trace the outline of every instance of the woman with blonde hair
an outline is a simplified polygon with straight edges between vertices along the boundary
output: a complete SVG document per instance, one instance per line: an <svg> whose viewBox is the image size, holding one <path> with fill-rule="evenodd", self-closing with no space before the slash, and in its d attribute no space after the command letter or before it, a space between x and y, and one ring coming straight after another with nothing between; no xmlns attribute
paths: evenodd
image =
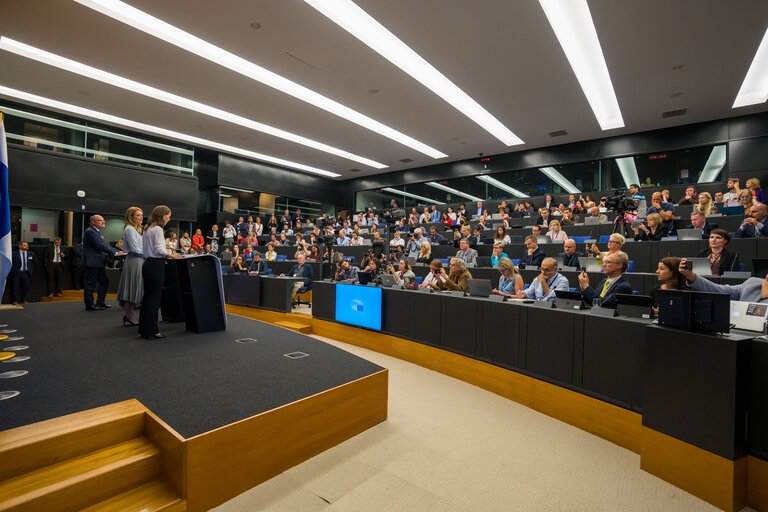
<svg viewBox="0 0 768 512"><path fill-rule="evenodd" d="M546 234L551 240L553 242L565 242L568 238L567 234L561 230L561 223L557 220L552 220L549 224L548 231Z"/></svg>
<svg viewBox="0 0 768 512"><path fill-rule="evenodd" d="M640 223L632 226L635 236L635 241L647 240L658 241L665 237L669 236L668 229L663 225L663 221L659 213L652 213L647 215L645 224Z"/></svg>
<svg viewBox="0 0 768 512"><path fill-rule="evenodd" d="M700 192L698 199L698 203L694 206L693 210L698 211L702 213L706 216L708 216L716 210L711 194L708 192Z"/></svg>
<svg viewBox="0 0 768 512"><path fill-rule="evenodd" d="M127 254L121 272L119 287L117 297L124 312L122 320L124 326L134 326L138 325L134 315L134 308L141 303L143 295L142 267L144 262L142 242L142 231L143 211L138 207L133 206L128 208L125 214L125 225L123 235L123 249Z"/></svg>
<svg viewBox="0 0 768 512"><path fill-rule="evenodd" d="M766 200L765 193L761 186L760 182L758 178L751 178L746 181L746 187L750 192L755 201L766 204Z"/></svg>
<svg viewBox="0 0 768 512"><path fill-rule="evenodd" d="M506 297L515 297L517 293L523 291L525 287L524 281L521 275L511 259L507 258L501 258L497 264L497 268L501 274L498 287L492 290L492 294L499 295Z"/></svg>
<svg viewBox="0 0 768 512"><path fill-rule="evenodd" d="M417 257L417 263L423 263L428 264L432 261L431 252L431 243L422 243L419 253Z"/></svg>

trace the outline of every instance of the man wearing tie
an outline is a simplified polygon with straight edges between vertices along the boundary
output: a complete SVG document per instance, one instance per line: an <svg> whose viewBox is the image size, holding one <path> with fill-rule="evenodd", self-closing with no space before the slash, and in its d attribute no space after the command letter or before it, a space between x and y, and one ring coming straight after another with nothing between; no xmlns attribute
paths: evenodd
<svg viewBox="0 0 768 512"><path fill-rule="evenodd" d="M12 267L11 271L12 279L12 301L14 305L23 304L27 302L31 281L31 277L37 260L35 254L28 250L28 243L25 241L21 241L18 246L18 250L12 253Z"/></svg>
<svg viewBox="0 0 768 512"><path fill-rule="evenodd" d="M633 295L633 290L627 279L623 275L628 266L628 255L622 251L618 251L613 253L609 253L603 260L603 270L605 277L594 290L589 285L589 279L586 272L582 272L578 278L579 284L583 298L589 304L598 305L595 299L599 299L599 306L606 308L616 309L617 303L616 294L624 294Z"/></svg>
<svg viewBox="0 0 768 512"><path fill-rule="evenodd" d="M48 286L49 298L54 296L62 297L62 276L66 254L61 244L61 238L56 237L51 245L47 246L44 255L44 265L46 270L48 281Z"/></svg>
<svg viewBox="0 0 768 512"><path fill-rule="evenodd" d="M90 219L90 226L85 230L83 240L83 264L85 271L84 301L86 311L102 310L112 307L104 303L109 283L105 268L107 254L119 254L117 250L108 245L105 241L102 232L105 226L105 219L99 215L93 215ZM96 303L94 304L93 294L96 290L98 283L98 293Z"/></svg>

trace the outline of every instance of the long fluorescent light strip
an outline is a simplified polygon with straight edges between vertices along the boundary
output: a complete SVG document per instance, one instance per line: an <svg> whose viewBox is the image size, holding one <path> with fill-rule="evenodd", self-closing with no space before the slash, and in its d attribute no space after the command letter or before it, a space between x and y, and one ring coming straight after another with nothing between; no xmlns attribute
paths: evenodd
<svg viewBox="0 0 768 512"><path fill-rule="evenodd" d="M562 189L571 194L580 193L581 191L576 187L566 178L558 171L553 167L547 167L543 168L539 168L539 170L562 188Z"/></svg>
<svg viewBox="0 0 768 512"><path fill-rule="evenodd" d="M767 29L738 93L732 108L764 103L768 98L768 31Z"/></svg>
<svg viewBox="0 0 768 512"><path fill-rule="evenodd" d="M16 117L32 120L81 132L87 134L92 134L103 135L112 138L150 147L152 147L188 156L194 156L194 152L190 150L126 135L79 124L69 122L32 113L19 110L9 107L0 105L0 110L12 114Z"/></svg>
<svg viewBox="0 0 768 512"><path fill-rule="evenodd" d="M146 124L133 121L108 114L80 107L55 100L28 93L0 85L0 95L21 100L86 117L100 120L144 132L151 133L201 146L247 157L255 160L259 160L315 174L331 177L340 177L340 174L271 156L220 143Z"/></svg>
<svg viewBox="0 0 768 512"><path fill-rule="evenodd" d="M484 108L385 27L350 0L304 0L310 5L439 96L508 146L523 144L522 140L513 133Z"/></svg>
<svg viewBox="0 0 768 512"><path fill-rule="evenodd" d="M480 176L476 176L476 178L517 197L518 198L526 198L531 197L514 188L507 185L496 179L486 175L482 175Z"/></svg>
<svg viewBox="0 0 768 512"><path fill-rule="evenodd" d="M303 86L229 52L122 2L118 0L74 0L80 4L208 60L327 111L418 151L435 159L449 156L367 116Z"/></svg>
<svg viewBox="0 0 768 512"><path fill-rule="evenodd" d="M435 188L445 191L457 196L473 201L482 201L482 199L465 193L450 187L434 182L427 182L426 185Z"/></svg>
<svg viewBox="0 0 768 512"><path fill-rule="evenodd" d="M189 99L146 85L34 47L8 38L0 35L0 49L92 79L183 108L229 122L250 129L277 137L379 169L387 168L389 166L372 160L272 126L262 123Z"/></svg>
<svg viewBox="0 0 768 512"><path fill-rule="evenodd" d="M620 128L624 126L623 119L592 18L586 0L539 0L542 7L560 43L602 130Z"/></svg>
<svg viewBox="0 0 768 512"><path fill-rule="evenodd" d="M632 157L624 157L615 159L621 175L627 188L633 184L639 184L640 182L634 158Z"/></svg>
<svg viewBox="0 0 768 512"><path fill-rule="evenodd" d="M247 193L252 193L256 192L252 190L238 188L227 186L222 186L219 188L223 188L229 190L230 190Z"/></svg>
<svg viewBox="0 0 768 512"><path fill-rule="evenodd" d="M421 196L392 188L386 187L381 190L394 194L409 197L414 199L421 200L431 203L442 205L446 203Z"/></svg>
<svg viewBox="0 0 768 512"><path fill-rule="evenodd" d="M726 145L718 145L713 148L703 169L698 179L698 183L706 183L713 182L718 176L725 165L726 161Z"/></svg>

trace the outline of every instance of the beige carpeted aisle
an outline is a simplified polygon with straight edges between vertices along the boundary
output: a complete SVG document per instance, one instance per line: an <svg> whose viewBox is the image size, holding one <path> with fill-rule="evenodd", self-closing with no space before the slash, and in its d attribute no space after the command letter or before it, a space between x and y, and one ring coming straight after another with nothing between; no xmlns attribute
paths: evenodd
<svg viewBox="0 0 768 512"><path fill-rule="evenodd" d="M436 512L471 511L715 511L714 507L640 470L638 455L575 428L480 389L424 368L364 349L319 338L390 369L389 420L239 496L215 510L223 512L397 511Z"/></svg>

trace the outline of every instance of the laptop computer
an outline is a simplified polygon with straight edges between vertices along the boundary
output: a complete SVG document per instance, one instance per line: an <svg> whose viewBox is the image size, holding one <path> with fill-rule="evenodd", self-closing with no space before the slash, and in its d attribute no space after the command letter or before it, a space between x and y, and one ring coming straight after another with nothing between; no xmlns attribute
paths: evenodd
<svg viewBox="0 0 768 512"><path fill-rule="evenodd" d="M584 218L584 220L583 224L586 225L595 225L600 224L600 217L589 216Z"/></svg>
<svg viewBox="0 0 768 512"><path fill-rule="evenodd" d="M701 231L698 229L677 229L677 240L701 240L703 239Z"/></svg>
<svg viewBox="0 0 768 512"><path fill-rule="evenodd" d="M469 282L468 292L470 296L481 297L486 298L490 296L491 292L491 280L487 279L470 279Z"/></svg>
<svg viewBox="0 0 768 512"><path fill-rule="evenodd" d="M372 278L373 277L371 272L358 272L357 277L359 284L364 285L366 285L371 282Z"/></svg>
<svg viewBox="0 0 768 512"><path fill-rule="evenodd" d="M652 315L653 299L652 296L627 294L616 294L617 304L617 312L619 316L651 319Z"/></svg>
<svg viewBox="0 0 768 512"><path fill-rule="evenodd" d="M583 302L581 293L579 292L567 290L555 290L556 299L555 304L558 309L583 309Z"/></svg>
<svg viewBox="0 0 768 512"><path fill-rule="evenodd" d="M394 286L396 283L396 279L394 275L390 274L383 274L381 278L382 283L382 287L389 287L387 288Z"/></svg>
<svg viewBox="0 0 768 512"><path fill-rule="evenodd" d="M741 301L730 301L730 320L734 327L738 329L760 332L763 332L766 317L768 314L768 304L764 304Z"/></svg>
<svg viewBox="0 0 768 512"><path fill-rule="evenodd" d="M545 235L538 235L536 236L537 240L537 244L547 244L551 242L551 238Z"/></svg>

